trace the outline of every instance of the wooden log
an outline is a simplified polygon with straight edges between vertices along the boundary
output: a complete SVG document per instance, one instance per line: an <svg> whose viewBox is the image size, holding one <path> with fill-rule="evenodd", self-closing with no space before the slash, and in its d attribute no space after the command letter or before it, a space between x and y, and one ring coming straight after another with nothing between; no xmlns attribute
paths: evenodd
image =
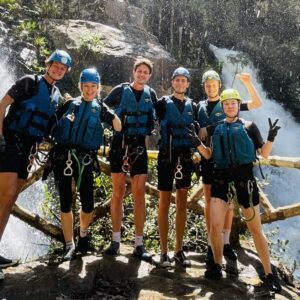
<svg viewBox="0 0 300 300"><path fill-rule="evenodd" d="M196 201L196 202L202 198L204 194L203 190L203 186L202 182L200 182L196 189L193 192L189 197L188 200L188 202L192 202Z"/></svg>
<svg viewBox="0 0 300 300"><path fill-rule="evenodd" d="M267 215L269 215L274 209L274 208L271 203L268 199L267 197L260 187L258 187L259 191L260 203L264 210Z"/></svg>
<svg viewBox="0 0 300 300"><path fill-rule="evenodd" d="M13 215L18 218L25 222L31 226L39 230L45 234L59 241L63 242L64 240L62 230L61 228L55 225L54 225L38 215L39 214L34 214L27 210L16 204L13 207L12 211L12 215Z"/></svg>
<svg viewBox="0 0 300 300"><path fill-rule="evenodd" d="M297 203L295 204L282 207L279 207L275 209L268 214L267 213L263 213L261 216L262 223L270 223L275 221L282 220L292 217L295 217L300 215L300 203Z"/></svg>
<svg viewBox="0 0 300 300"><path fill-rule="evenodd" d="M260 161L261 165L269 165L277 167L281 167L292 168L300 169L300 157L287 157L273 156L269 156L269 158L267 159L260 157Z"/></svg>

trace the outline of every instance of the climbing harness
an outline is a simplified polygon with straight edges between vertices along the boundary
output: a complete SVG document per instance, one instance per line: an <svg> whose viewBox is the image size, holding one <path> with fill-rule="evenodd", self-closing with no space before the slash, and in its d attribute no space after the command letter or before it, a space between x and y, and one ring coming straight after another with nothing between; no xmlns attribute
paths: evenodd
<svg viewBox="0 0 300 300"><path fill-rule="evenodd" d="M235 215L240 217L239 218L243 221L248 222L252 221L255 217L255 209L253 205L252 197L253 193L253 184L252 180L248 180L247 185L248 192L249 196L249 203L252 210L253 214L250 218L246 219L242 214L240 210L239 204L237 198L237 194L236 189L234 185L234 182L232 181L228 183L228 191L227 195L228 201L228 207L230 210L234 209Z"/></svg>
<svg viewBox="0 0 300 300"><path fill-rule="evenodd" d="M68 157L66 163L66 167L64 170L64 175L67 176L71 176L73 175L72 160L72 156L73 156L77 164L78 168L78 177L76 185L77 189L79 189L80 188L82 175L84 171L85 167L92 163L93 159L91 155L87 153L85 154L81 160L80 161L78 157L76 154L76 150L74 149L68 151Z"/></svg>
<svg viewBox="0 0 300 300"><path fill-rule="evenodd" d="M68 151L68 157L66 163L66 168L64 170L64 176L71 176L73 175L73 171L72 164L73 163L71 157L71 153L72 152Z"/></svg>
<svg viewBox="0 0 300 300"><path fill-rule="evenodd" d="M37 143L33 145L32 146L28 157L29 163L27 166L27 172L34 172L36 171L38 166L42 167L46 165L48 161L49 155L48 153L43 151L39 150L39 146L42 145Z"/></svg>
<svg viewBox="0 0 300 300"><path fill-rule="evenodd" d="M175 179L181 179L183 178L182 167L180 160L180 156L178 156L178 158L176 167L175 176L174 174Z"/></svg>
<svg viewBox="0 0 300 300"><path fill-rule="evenodd" d="M143 154L144 152L144 147L140 146L137 146L135 151L129 153L129 145L126 145L125 148L125 152L123 158L122 171L125 173L129 172L132 165L135 163L139 156Z"/></svg>

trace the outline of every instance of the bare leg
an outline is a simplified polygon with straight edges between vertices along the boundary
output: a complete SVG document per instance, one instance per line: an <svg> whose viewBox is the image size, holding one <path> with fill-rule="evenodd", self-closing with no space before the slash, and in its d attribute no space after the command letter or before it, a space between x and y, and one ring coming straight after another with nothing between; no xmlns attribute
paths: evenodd
<svg viewBox="0 0 300 300"><path fill-rule="evenodd" d="M135 232L136 236L143 236L143 231L145 219L146 210L145 207L145 184L147 179L147 175L145 174L141 174L143 175L135 175L131 180L131 188L133 196L134 202L134 212Z"/></svg>
<svg viewBox="0 0 300 300"><path fill-rule="evenodd" d="M159 207L158 214L158 221L160 238L161 250L161 254L162 252L164 254L168 252L168 229L169 225L168 216L171 198L171 191L160 191Z"/></svg>
<svg viewBox="0 0 300 300"><path fill-rule="evenodd" d="M211 201L211 211L210 209L211 214L210 235L210 237L212 249L214 256L215 263L221 265L222 261L223 251L223 233L222 233L224 225L225 220L225 216L227 212L228 208L226 202L222 200L219 198L212 198Z"/></svg>
<svg viewBox="0 0 300 300"><path fill-rule="evenodd" d="M184 232L185 232L187 213L186 214L187 206L187 195L188 191L185 189L177 189L176 192L176 241L175 252L179 252L182 248Z"/></svg>

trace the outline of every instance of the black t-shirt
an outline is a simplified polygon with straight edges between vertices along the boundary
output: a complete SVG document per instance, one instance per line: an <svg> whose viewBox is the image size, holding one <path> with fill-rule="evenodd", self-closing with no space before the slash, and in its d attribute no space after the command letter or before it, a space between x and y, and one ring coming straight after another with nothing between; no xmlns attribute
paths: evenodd
<svg viewBox="0 0 300 300"><path fill-rule="evenodd" d="M135 96L137 102L139 102L144 91L145 90L136 90L131 86L130 85L130 83L122 83L122 84L115 86L108 95L104 98L103 102L108 106L112 108L114 108L118 107L121 101L123 90L124 85L126 85L130 86L130 87L132 91ZM157 96L155 91L151 88L150 89L150 96L154 106L154 108L156 108L157 102Z"/></svg>
<svg viewBox="0 0 300 300"><path fill-rule="evenodd" d="M246 130L248 135L252 140L254 144L254 146L256 150L262 147L264 143L263 139L259 130L255 123L249 121L245 121ZM217 125L216 123L216 125L208 126L207 130L208 132L208 137L206 145L209 147L211 147L211 138ZM249 127L248 125L249 123Z"/></svg>
<svg viewBox="0 0 300 300"><path fill-rule="evenodd" d="M159 99L157 103L156 112L158 120L160 120L164 119L166 112L166 99L167 98L163 97ZM184 110L185 104L186 103L186 99L184 100L183 101L176 98L172 95L171 94L171 99L181 114ZM193 115L194 120L197 120L197 106L193 101L192 104L193 111L194 117Z"/></svg>
<svg viewBox="0 0 300 300"><path fill-rule="evenodd" d="M16 81L8 91L7 94L13 98L14 102L18 103L30 98L35 95L38 91L38 79L37 75L25 75ZM47 81L42 78L45 82L48 88L49 92L50 96L51 95L53 87L53 85L49 84Z"/></svg>

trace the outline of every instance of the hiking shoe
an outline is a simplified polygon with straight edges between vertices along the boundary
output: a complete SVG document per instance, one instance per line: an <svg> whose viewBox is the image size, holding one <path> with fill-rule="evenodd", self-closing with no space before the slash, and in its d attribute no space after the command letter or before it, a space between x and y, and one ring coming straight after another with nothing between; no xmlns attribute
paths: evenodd
<svg viewBox="0 0 300 300"><path fill-rule="evenodd" d="M171 267L171 262L170 258L167 253L163 253L165 254L161 254L160 261L160 262L159 266L163 268L167 268Z"/></svg>
<svg viewBox="0 0 300 300"><path fill-rule="evenodd" d="M207 269L204 274L206 278L213 279L218 279L222 277L222 267L218 264L214 264L216 263L209 265Z"/></svg>
<svg viewBox="0 0 300 300"><path fill-rule="evenodd" d="M135 248L133 252L134 256L140 259L141 260L143 260L147 262L152 262L152 255L148 252L147 251L144 247L144 245L142 245L135 247Z"/></svg>
<svg viewBox="0 0 300 300"><path fill-rule="evenodd" d="M67 247L63 255L62 261L70 261L74 259L76 255L75 254L75 246L69 248L68 249Z"/></svg>
<svg viewBox="0 0 300 300"><path fill-rule="evenodd" d="M237 256L233 249L232 248L230 244L224 244L223 253L224 257L225 257L234 261L236 261L237 260Z"/></svg>
<svg viewBox="0 0 300 300"><path fill-rule="evenodd" d="M0 267L4 268L6 267L13 266L18 264L18 261L14 261L10 259L5 258L2 256L0 256Z"/></svg>
<svg viewBox="0 0 300 300"><path fill-rule="evenodd" d="M109 247L104 250L104 253L108 255L118 255L120 252L120 243L115 241L111 241L110 245L109 246Z"/></svg>
<svg viewBox="0 0 300 300"><path fill-rule="evenodd" d="M80 252L82 253L80 254L86 254L88 252L89 248L89 240L88 236L82 237L79 236L78 238L78 242L76 250Z"/></svg>
<svg viewBox="0 0 300 300"><path fill-rule="evenodd" d="M180 263L183 267L191 267L191 263L190 260L187 259L183 251L182 250L174 254L174 260L175 260Z"/></svg>
<svg viewBox="0 0 300 300"><path fill-rule="evenodd" d="M4 274L1 267L0 268L0 282L3 282L4 280Z"/></svg>
<svg viewBox="0 0 300 300"><path fill-rule="evenodd" d="M277 278L271 273L270 273L264 278L264 282L267 287L270 291L272 291L276 293L280 293L282 289L282 288Z"/></svg>
<svg viewBox="0 0 300 300"><path fill-rule="evenodd" d="M214 263L214 259L212 250L211 246L208 246L206 255L205 260L207 266L215 264Z"/></svg>

